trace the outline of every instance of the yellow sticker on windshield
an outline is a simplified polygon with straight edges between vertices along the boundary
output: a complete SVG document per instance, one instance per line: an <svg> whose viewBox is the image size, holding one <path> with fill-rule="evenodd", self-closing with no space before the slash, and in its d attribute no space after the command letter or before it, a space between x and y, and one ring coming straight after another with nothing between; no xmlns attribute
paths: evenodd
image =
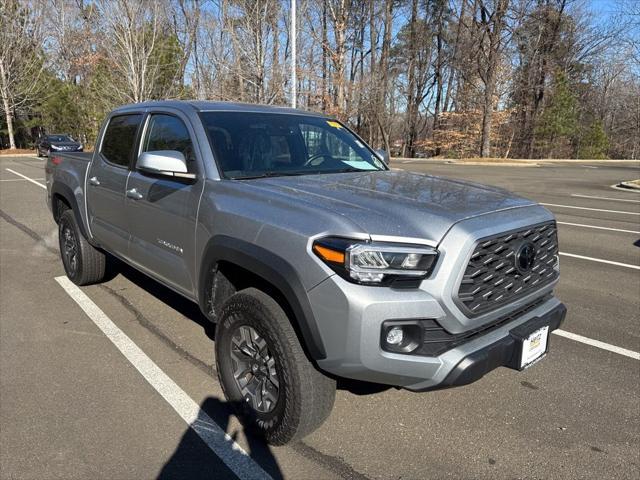
<svg viewBox="0 0 640 480"><path fill-rule="evenodd" d="M333 127L339 129L343 128L341 124L335 121L327 121L327 123L328 125Z"/></svg>

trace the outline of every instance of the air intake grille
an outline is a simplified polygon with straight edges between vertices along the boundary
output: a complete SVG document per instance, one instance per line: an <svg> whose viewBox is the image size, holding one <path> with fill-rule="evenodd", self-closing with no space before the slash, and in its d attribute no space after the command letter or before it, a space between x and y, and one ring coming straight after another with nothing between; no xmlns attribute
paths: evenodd
<svg viewBox="0 0 640 480"><path fill-rule="evenodd" d="M466 268L458 293L458 301L467 315L476 316L518 299L554 281L558 276L558 272L555 268L558 254L557 231L555 221L480 240Z"/></svg>
<svg viewBox="0 0 640 480"><path fill-rule="evenodd" d="M423 330L423 341L419 348L411 353L416 355L433 356L437 356L457 346L465 343L474 339L481 334L486 334L524 315L550 299L552 295L548 294L531 303L476 329L470 330L457 334L452 334L445 330L437 321L429 319L420 321L420 324Z"/></svg>

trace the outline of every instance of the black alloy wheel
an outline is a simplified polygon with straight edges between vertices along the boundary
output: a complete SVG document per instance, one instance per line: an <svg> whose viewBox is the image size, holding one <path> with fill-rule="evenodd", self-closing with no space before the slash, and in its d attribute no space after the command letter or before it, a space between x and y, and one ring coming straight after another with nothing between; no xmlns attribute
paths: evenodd
<svg viewBox="0 0 640 480"><path fill-rule="evenodd" d="M275 360L268 347L266 340L252 327L248 325L239 325L230 337L231 343L230 353L234 366L233 376L238 389L247 403L255 410L260 413L269 413L275 408L279 395L280 382Z"/></svg>

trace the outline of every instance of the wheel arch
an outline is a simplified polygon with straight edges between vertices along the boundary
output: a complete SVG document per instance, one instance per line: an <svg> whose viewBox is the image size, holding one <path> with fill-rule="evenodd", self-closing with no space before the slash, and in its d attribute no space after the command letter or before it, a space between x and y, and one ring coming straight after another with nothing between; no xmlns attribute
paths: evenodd
<svg viewBox="0 0 640 480"><path fill-rule="evenodd" d="M249 283L275 297L288 314L291 322L305 351L312 360L325 359L326 353L311 307L307 294L299 277L292 265L285 259L255 244L227 236L215 236L208 242L203 255L199 274L198 291L198 302L203 313L211 319L208 311L211 298L211 283L218 271L226 274L231 269L241 269L243 274L249 277ZM257 285L252 284L251 280L257 281Z"/></svg>
<svg viewBox="0 0 640 480"><path fill-rule="evenodd" d="M54 221L58 223L60 216L64 210L63 205L72 210L79 228L83 236L88 239L87 231L79 210L76 198L69 186L59 182L54 182L51 188L51 209Z"/></svg>

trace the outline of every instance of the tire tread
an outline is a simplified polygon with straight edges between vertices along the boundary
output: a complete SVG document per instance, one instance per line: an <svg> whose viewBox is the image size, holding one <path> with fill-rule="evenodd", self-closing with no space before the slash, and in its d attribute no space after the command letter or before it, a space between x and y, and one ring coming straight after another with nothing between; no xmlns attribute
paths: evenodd
<svg viewBox="0 0 640 480"><path fill-rule="evenodd" d="M264 319L265 328L270 328L280 345L270 345L287 364L287 368L281 368L286 397L291 404L287 404L283 418L274 428L261 432L272 445L283 445L300 439L317 429L328 417L333 407L336 388L335 381L318 371L307 357L299 341L298 337L285 312L273 298L264 292L255 288L247 288L236 293L225 303L218 326L224 325L226 316L245 311L256 313ZM238 401L226 385L222 374L217 354L218 372L223 390L228 400L234 402ZM221 336L216 332L216 338L219 342ZM216 354L220 351L217 345Z"/></svg>

